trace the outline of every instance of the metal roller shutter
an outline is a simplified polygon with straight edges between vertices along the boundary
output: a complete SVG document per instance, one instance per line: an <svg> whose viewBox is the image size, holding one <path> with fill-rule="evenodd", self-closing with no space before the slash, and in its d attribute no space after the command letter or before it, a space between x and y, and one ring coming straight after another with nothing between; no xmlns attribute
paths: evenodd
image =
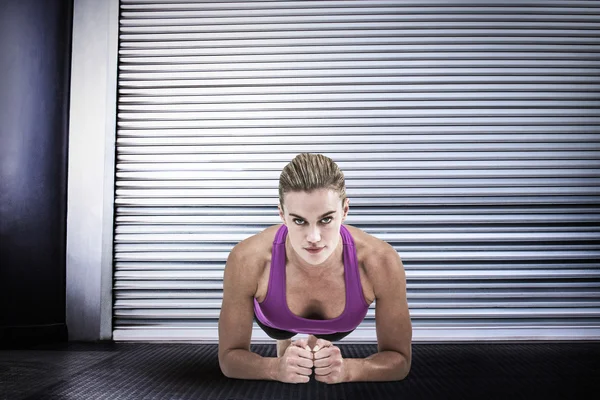
<svg viewBox="0 0 600 400"><path fill-rule="evenodd" d="M319 152L334 158L346 174L351 206L348 222L394 245L405 264L415 341L600 338L600 4L596 1L330 1L202 2L125 0L121 1L115 215L114 340L217 340L217 322L221 306L223 269L228 252L237 242L279 221L276 208L279 171L299 152ZM374 304L363 324L346 341L375 341ZM253 340L267 339L255 323Z"/></svg>

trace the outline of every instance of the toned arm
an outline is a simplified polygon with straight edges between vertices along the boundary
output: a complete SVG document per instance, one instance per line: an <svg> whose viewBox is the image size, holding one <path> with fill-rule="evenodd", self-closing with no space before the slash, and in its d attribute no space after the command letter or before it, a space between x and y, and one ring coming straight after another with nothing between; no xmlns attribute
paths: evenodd
<svg viewBox="0 0 600 400"><path fill-rule="evenodd" d="M260 262L252 253L251 243L243 242L234 247L228 258L224 272L223 291L223 299L218 326L219 336L218 355L220 368L224 375L230 378L257 380L275 380L277 368L277 358L271 358L263 357L250 351L253 319L253 300L256 290L258 269L252 263Z"/></svg>
<svg viewBox="0 0 600 400"><path fill-rule="evenodd" d="M412 328L406 294L406 280L404 268L400 259L393 247L386 243L382 242L378 245L374 256L368 260L376 301L376 308L375 312L378 352L364 359L348 359L348 381L394 381L404 379L410 371L412 354L411 352Z"/></svg>

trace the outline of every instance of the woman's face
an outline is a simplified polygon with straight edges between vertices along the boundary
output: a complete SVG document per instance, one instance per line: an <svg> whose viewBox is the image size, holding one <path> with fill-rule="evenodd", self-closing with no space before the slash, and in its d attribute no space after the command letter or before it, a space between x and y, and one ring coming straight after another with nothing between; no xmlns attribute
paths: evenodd
<svg viewBox="0 0 600 400"><path fill-rule="evenodd" d="M339 242L341 224L346 218L349 207L347 198L343 206L338 192L330 189L321 189L310 192L289 192L284 195L284 202L283 211L280 205L279 210L283 223L288 227L288 238L292 247L302 260L311 265L319 265L326 261L335 250Z"/></svg>

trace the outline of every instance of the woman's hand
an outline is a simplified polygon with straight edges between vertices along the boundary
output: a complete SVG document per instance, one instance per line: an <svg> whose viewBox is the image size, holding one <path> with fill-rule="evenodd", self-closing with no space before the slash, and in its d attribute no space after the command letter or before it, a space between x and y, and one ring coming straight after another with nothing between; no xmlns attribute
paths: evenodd
<svg viewBox="0 0 600 400"><path fill-rule="evenodd" d="M318 339L313 350L314 354L315 380L329 384L334 384L344 382L346 379L346 365L343 358L342 358L340 349L332 344L332 343L323 339Z"/></svg>
<svg viewBox="0 0 600 400"><path fill-rule="evenodd" d="M313 366L313 354L307 344L307 339L302 339L291 343L282 356L278 358L277 380L286 383L305 383L309 382Z"/></svg>

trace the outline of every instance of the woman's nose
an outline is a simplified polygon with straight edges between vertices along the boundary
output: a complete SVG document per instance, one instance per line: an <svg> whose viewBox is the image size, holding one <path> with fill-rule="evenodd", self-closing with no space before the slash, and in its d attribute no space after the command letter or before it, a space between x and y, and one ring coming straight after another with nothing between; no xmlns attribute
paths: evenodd
<svg viewBox="0 0 600 400"><path fill-rule="evenodd" d="M318 229L316 228L311 228L308 233L307 237L307 241L311 243L318 243L320 240L320 233Z"/></svg>

